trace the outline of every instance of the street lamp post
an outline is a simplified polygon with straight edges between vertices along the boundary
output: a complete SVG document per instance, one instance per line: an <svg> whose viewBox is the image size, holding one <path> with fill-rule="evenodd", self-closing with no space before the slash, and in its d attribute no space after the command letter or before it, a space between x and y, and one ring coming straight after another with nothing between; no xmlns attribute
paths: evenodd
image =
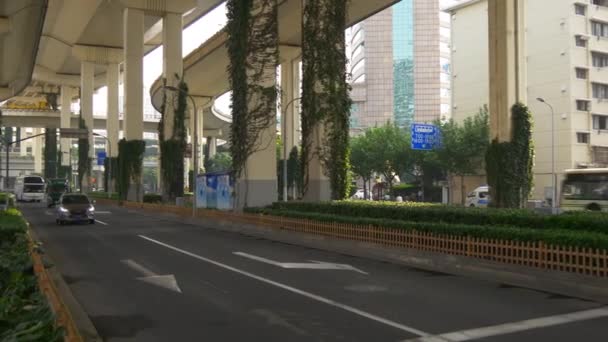
<svg viewBox="0 0 608 342"><path fill-rule="evenodd" d="M107 150L107 154L106 158L110 158L112 156L111 149L111 144L108 138L107 137L97 133L93 133L92 132L93 136L97 136L105 139L106 141ZM107 185L108 183L108 188L110 188L110 184L112 177L112 164L110 159L108 162L108 178L106 181ZM105 189L108 195L108 199L111 199L111 193L110 189Z"/></svg>
<svg viewBox="0 0 608 342"><path fill-rule="evenodd" d="M192 216L195 217L197 208L197 188L198 166L198 114L196 104L194 97L181 89L173 86L163 86L164 89L184 94L191 100L193 106L194 124L193 122L194 127L192 136L193 142L192 146L193 164L194 164L193 171L193 182L192 186L193 192L193 197ZM201 96L210 99L212 102L213 97Z"/></svg>
<svg viewBox="0 0 608 342"><path fill-rule="evenodd" d="M557 213L557 183L555 159L555 115L553 106L549 103L543 98L540 97L536 100L543 103L549 107L551 111L551 164L552 169L551 173L552 175L552 213L555 214Z"/></svg>

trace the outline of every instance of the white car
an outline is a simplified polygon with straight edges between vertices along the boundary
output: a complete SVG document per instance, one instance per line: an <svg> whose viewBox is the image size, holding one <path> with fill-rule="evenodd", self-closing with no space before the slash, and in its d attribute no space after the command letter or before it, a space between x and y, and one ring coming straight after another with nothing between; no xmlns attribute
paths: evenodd
<svg viewBox="0 0 608 342"><path fill-rule="evenodd" d="M485 208L488 206L490 199L489 190L489 186L480 186L473 191L468 194L466 200L466 207L470 207Z"/></svg>
<svg viewBox="0 0 608 342"><path fill-rule="evenodd" d="M365 199L365 191L364 193L363 189L358 189L356 193L350 198L360 200Z"/></svg>

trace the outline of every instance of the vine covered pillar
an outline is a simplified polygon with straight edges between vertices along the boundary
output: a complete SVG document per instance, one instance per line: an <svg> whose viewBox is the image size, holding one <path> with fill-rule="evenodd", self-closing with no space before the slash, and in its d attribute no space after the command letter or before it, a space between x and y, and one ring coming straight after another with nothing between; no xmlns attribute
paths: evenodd
<svg viewBox="0 0 608 342"><path fill-rule="evenodd" d="M346 75L345 29L348 0L304 0L302 50L303 75L302 86L302 150L300 167L303 177L303 198L308 201L321 201L333 199L344 199L347 195L350 186L349 173L349 119L351 103Z"/></svg>
<svg viewBox="0 0 608 342"><path fill-rule="evenodd" d="M277 0L229 0L228 5L228 23L227 28L229 36L228 49L230 60L229 68L233 105L233 121L231 127L230 144L236 180L236 208L267 206L278 199L277 189L276 130L277 98L276 73L279 62L278 23L278 7Z"/></svg>
<svg viewBox="0 0 608 342"><path fill-rule="evenodd" d="M494 0L488 2L489 46L490 88L490 133L491 139L495 139L499 142L506 142L511 141L511 113L513 105L517 103L527 103L526 94L525 33L524 20L524 0Z"/></svg>
<svg viewBox="0 0 608 342"><path fill-rule="evenodd" d="M71 128L71 103L73 94L73 90L71 87L65 86L61 86L61 101L60 128ZM61 151L66 153L62 153L61 162L61 166L69 166L70 162L70 154L69 156L70 149L71 139L65 138L61 138L60 141Z"/></svg>
<svg viewBox="0 0 608 342"><path fill-rule="evenodd" d="M183 71L182 46L182 15L177 13L165 13L163 17L163 76L166 81L166 86L177 88L182 77ZM174 131L175 105L179 93L174 91L167 91L165 95L166 99L163 116L164 116L164 138L167 140L174 138Z"/></svg>
<svg viewBox="0 0 608 342"><path fill-rule="evenodd" d="M32 139L32 153L34 157L34 174L42 174L42 158L43 160L42 152L42 137L39 136ZM31 135L36 135L41 134L42 130L41 128L33 128L33 134Z"/></svg>

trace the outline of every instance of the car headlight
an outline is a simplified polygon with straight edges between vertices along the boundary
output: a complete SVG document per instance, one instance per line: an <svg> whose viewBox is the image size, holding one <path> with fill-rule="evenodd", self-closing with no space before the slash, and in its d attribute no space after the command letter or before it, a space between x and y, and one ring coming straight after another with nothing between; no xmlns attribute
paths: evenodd
<svg viewBox="0 0 608 342"><path fill-rule="evenodd" d="M60 205L59 210L59 211L63 213L67 213L70 211L65 208L61 206Z"/></svg>
<svg viewBox="0 0 608 342"><path fill-rule="evenodd" d="M88 213L93 214L94 214L95 210L96 209L92 206L88 208L87 211Z"/></svg>

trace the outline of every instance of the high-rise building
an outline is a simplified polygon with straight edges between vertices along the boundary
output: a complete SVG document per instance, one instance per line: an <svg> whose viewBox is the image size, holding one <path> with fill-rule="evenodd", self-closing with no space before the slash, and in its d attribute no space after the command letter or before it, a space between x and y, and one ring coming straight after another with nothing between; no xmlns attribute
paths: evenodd
<svg viewBox="0 0 608 342"><path fill-rule="evenodd" d="M525 54L528 105L534 117L533 139L536 155L534 168L535 180L534 199L549 199L552 189L552 153L554 149L555 169L559 177L567 169L597 166L608 167L608 0L555 1L537 0L527 0L525 9ZM449 9L452 19L452 111L454 119L459 121L473 114L489 100L489 78L487 0L468 0ZM537 98L543 98L547 104L539 102Z"/></svg>
<svg viewBox="0 0 608 342"><path fill-rule="evenodd" d="M352 27L348 33L351 54L350 59L353 107L352 106L351 126L355 131L392 121L403 127L415 122L431 122L442 117L449 116L449 69L449 18L440 12L440 4L447 0L403 0L389 8Z"/></svg>

